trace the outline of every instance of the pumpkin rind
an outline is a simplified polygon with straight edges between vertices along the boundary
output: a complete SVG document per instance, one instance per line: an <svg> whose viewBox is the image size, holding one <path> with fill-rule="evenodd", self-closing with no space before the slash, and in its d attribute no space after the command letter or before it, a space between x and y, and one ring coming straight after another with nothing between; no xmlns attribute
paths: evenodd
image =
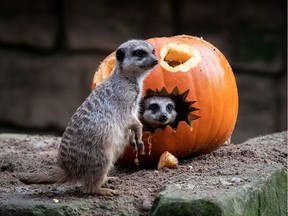
<svg viewBox="0 0 288 216"><path fill-rule="evenodd" d="M160 155L167 150L178 158L182 158L191 155L208 153L218 148L226 142L230 137L234 129L238 112L238 93L235 78L232 70L228 62L222 53L210 43L200 38L184 35L180 36L157 38L153 38L146 40L154 46L159 62L147 76L144 81L143 90L143 97L147 89L151 89L155 91L165 88L170 94L176 86L180 93L190 90L186 99L188 101L196 101L193 105L193 107L199 108L192 113L201 118L195 120L191 123L192 128L185 122L180 122L178 126L175 130L168 125L164 131L157 129L153 134L149 132L144 133L143 138L147 152L145 156L139 155L139 159L140 165L150 164L154 164L158 162ZM166 60L162 50L176 45L178 45L191 48L193 58L190 69L185 67L178 71L174 67L173 71L160 63ZM102 62L94 76L92 87L93 88L108 77L112 73L114 53L112 53ZM126 163L134 163L134 155L129 145L120 160ZM150 155L148 154L149 144L152 146ZM190 57L184 57L184 61Z"/></svg>

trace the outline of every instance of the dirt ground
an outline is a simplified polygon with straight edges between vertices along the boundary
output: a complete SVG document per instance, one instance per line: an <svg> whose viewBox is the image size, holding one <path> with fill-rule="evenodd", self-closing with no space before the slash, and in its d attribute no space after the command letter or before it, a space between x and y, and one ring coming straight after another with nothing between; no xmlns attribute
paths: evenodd
<svg viewBox="0 0 288 216"><path fill-rule="evenodd" d="M57 148L61 138L48 136L37 136L21 135L23 136L9 135L0 137L0 202L6 199L8 195L22 196L25 199L30 199L51 202L68 203L78 200L89 200L96 204L99 203L99 207L88 214L91 215L118 215L122 212L129 212L133 215L147 215L156 194L162 189L165 184L172 183L184 183L189 180L189 176L211 176L234 175L241 175L241 170L240 166L242 163L249 164L262 162L267 164L274 163L282 164L287 170L287 132L282 132L263 137L249 140L241 144L224 146L212 153L188 159L181 160L177 168L173 169L165 168L159 171L152 167L148 169L118 165L117 164L110 174L120 178L114 182L108 184L108 187L121 190L121 195L117 197L106 197L86 195L79 192L79 188L61 184L41 185L26 185L20 182L16 177L17 172L39 172L39 170L51 170L56 163ZM227 168L225 173L217 171L218 168ZM111 201L118 199L116 203Z"/></svg>

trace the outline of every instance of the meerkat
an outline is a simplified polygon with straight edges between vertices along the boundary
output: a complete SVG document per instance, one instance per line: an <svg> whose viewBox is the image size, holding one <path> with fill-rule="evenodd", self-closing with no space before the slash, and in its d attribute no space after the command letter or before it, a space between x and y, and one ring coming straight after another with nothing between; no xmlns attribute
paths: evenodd
<svg viewBox="0 0 288 216"><path fill-rule="evenodd" d="M152 96L142 100L142 109L143 109L140 113L140 119L143 124L144 128L144 130L154 131L158 128L161 128L163 131L167 125L173 125L175 122L175 118L176 120L177 113L175 109L175 103L170 97L160 96Z"/></svg>
<svg viewBox="0 0 288 216"><path fill-rule="evenodd" d="M119 191L102 187L106 182L113 177L108 177L108 173L117 159L122 153L127 143L130 142L135 148L140 147L144 152L144 146L142 140L142 125L138 118L138 112L139 104L142 92L142 83L144 78L148 73L158 62L154 48L151 44L142 40L129 40L118 47L116 51L116 63L114 71L112 75L96 87L71 118L71 119L62 137L58 153L58 167L46 177L43 173L19 177L22 182L26 183L30 183L77 182L82 184L84 193L104 195L117 195Z"/></svg>

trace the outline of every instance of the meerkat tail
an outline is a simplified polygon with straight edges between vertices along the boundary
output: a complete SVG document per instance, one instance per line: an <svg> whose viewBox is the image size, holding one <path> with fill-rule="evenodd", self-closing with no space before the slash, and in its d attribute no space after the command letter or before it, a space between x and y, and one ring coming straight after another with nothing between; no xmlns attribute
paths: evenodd
<svg viewBox="0 0 288 216"><path fill-rule="evenodd" d="M58 167L48 172L32 173L26 174L28 173L19 173L17 176L20 181L26 184L48 184L57 183L55 182L61 183L65 182L67 178L65 173L64 170Z"/></svg>

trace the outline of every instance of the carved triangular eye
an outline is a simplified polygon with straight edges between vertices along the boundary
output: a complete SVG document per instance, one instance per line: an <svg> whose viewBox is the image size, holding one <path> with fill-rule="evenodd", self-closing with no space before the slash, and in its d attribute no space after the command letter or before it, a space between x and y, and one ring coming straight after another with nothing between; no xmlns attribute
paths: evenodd
<svg viewBox="0 0 288 216"><path fill-rule="evenodd" d="M168 95L168 93L165 87L164 87L160 90L161 94L166 95Z"/></svg>
<svg viewBox="0 0 288 216"><path fill-rule="evenodd" d="M182 94L183 98L186 99L189 93L190 89L187 90L183 93Z"/></svg>
<svg viewBox="0 0 288 216"><path fill-rule="evenodd" d="M178 96L180 94L179 91L178 87L176 86L171 93L173 95Z"/></svg>

